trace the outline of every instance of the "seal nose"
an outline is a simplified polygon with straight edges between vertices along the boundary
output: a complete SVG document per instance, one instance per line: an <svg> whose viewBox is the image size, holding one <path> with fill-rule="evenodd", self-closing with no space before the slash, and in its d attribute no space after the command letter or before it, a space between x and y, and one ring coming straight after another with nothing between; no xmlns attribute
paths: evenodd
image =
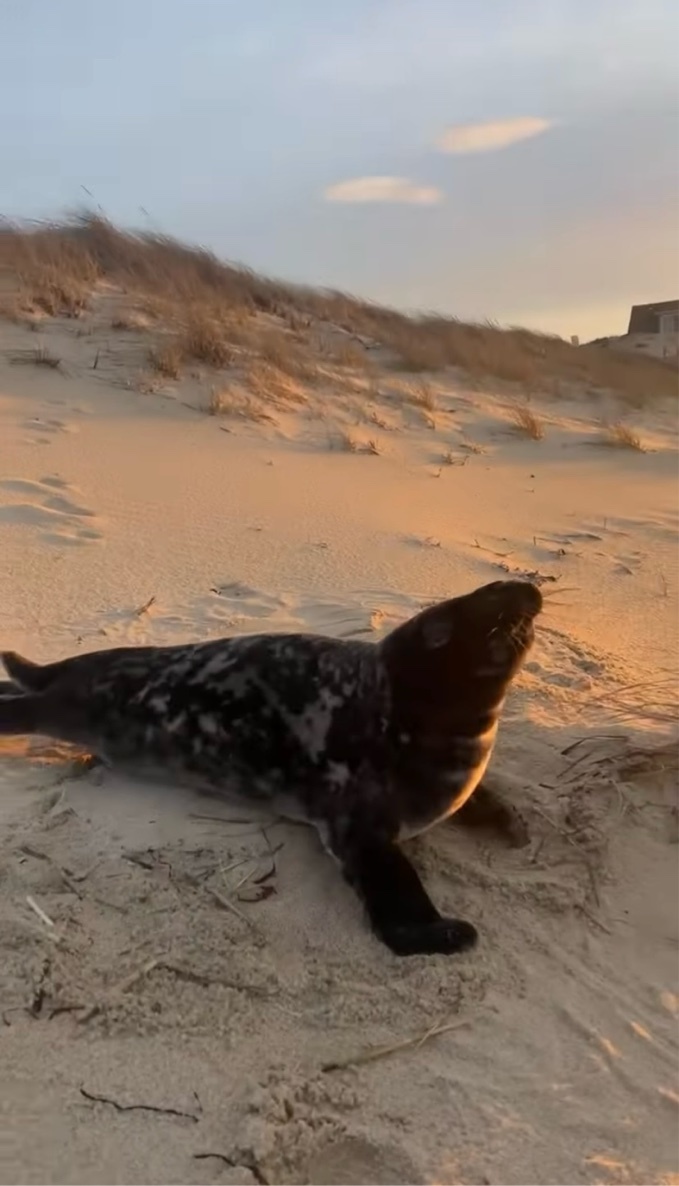
<svg viewBox="0 0 679 1186"><path fill-rule="evenodd" d="M535 617L540 613L543 607L543 599L540 589L532 582L521 580L497 581L486 587L485 592L492 592L495 606L505 614Z"/></svg>
<svg viewBox="0 0 679 1186"><path fill-rule="evenodd" d="M531 582L517 582L517 590L521 599L521 606L525 613L530 613L534 616L541 612L543 605L543 597L539 587Z"/></svg>

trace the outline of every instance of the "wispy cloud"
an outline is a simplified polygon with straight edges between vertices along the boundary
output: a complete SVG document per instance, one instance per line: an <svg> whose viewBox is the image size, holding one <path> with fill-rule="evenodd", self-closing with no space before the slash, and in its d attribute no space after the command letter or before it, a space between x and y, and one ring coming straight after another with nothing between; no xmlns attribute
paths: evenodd
<svg viewBox="0 0 679 1186"><path fill-rule="evenodd" d="M420 185L406 178L387 176L368 176L339 182L325 189L324 196L327 201L349 203L401 203L419 205L434 205L443 199L442 191L434 186Z"/></svg>
<svg viewBox="0 0 679 1186"><path fill-rule="evenodd" d="M552 126L551 121L537 117L519 117L511 119L479 123L463 124L454 124L445 129L437 141L437 145L441 152L456 154L473 153L497 150L545 132Z"/></svg>

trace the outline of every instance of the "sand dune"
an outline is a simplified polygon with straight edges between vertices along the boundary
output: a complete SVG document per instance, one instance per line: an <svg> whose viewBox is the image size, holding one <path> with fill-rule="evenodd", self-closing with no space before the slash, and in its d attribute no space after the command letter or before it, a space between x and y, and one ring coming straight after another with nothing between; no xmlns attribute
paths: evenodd
<svg viewBox="0 0 679 1186"><path fill-rule="evenodd" d="M196 366L173 379L145 374L149 329L143 320L112 329L122 296L104 285L81 318L44 317L34 326L0 321L0 618L3 645L42 661L101 646L207 638L233 632L298 629L376 639L424 605L508 573L531 575L549 595L536 646L510 697L491 776L519 808L530 842L521 848L450 822L410 846L436 900L478 924L482 943L469 955L397 960L371 937L355 900L309 830L164 785L149 786L82 765L66 746L7 738L0 748L1 1182L625 1183L678 1181L677 980L677 463L677 406L652 397L634 406L577 388L534 393L528 404L507 384L482 385L449 368L422 380L389 367L378 353L315 382L246 391L229 371ZM372 1061L359 1056L452 1023L454 1027ZM634 439L615 439L620 420Z"/></svg>

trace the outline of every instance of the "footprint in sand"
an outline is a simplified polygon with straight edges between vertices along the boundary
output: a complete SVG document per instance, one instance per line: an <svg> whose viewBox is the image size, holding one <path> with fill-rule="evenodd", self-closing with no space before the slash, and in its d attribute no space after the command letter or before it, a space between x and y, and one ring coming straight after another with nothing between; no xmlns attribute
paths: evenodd
<svg viewBox="0 0 679 1186"><path fill-rule="evenodd" d="M42 432L53 434L66 433L73 433L77 431L76 427L58 419L37 417L31 417L24 422L23 427L27 429L36 429Z"/></svg>
<svg viewBox="0 0 679 1186"><path fill-rule="evenodd" d="M103 538L102 533L91 523L82 522L96 518L94 512L70 498L72 490L64 480L58 477L47 477L39 481L23 479L5 479L0 481L0 491L24 497L20 501L8 502L0 507L0 524L23 525L38 529L44 542L65 546L78 546L95 542Z"/></svg>
<svg viewBox="0 0 679 1186"><path fill-rule="evenodd" d="M31 417L23 422L22 428L38 434L29 438L27 443L50 445L53 436L64 433L74 433L78 431L77 427L59 419L38 417Z"/></svg>
<svg viewBox="0 0 679 1186"><path fill-rule="evenodd" d="M396 1147L386 1147L361 1136L343 1135L320 1149L310 1157L306 1172L308 1181L329 1186L353 1186L360 1183L385 1184L409 1183L417 1180L417 1171L406 1153Z"/></svg>
<svg viewBox="0 0 679 1186"><path fill-rule="evenodd" d="M538 677L546 683L567 688L588 689L592 681L598 679L606 674L606 668L601 658L562 632L552 628L542 627L542 652L546 662L537 657L530 659L524 666L525 671Z"/></svg>

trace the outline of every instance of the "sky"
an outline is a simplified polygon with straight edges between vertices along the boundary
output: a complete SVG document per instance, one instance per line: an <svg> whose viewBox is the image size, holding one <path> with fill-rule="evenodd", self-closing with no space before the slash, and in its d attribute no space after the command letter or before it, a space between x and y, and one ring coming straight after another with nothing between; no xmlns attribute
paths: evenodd
<svg viewBox="0 0 679 1186"><path fill-rule="evenodd" d="M672 0L361 0L150 0L0 0L0 215L28 218L54 217L94 201L115 223L169 233L276 277L339 289L408 310L430 310L588 338L625 331L631 304L679 297L679 4Z"/></svg>

